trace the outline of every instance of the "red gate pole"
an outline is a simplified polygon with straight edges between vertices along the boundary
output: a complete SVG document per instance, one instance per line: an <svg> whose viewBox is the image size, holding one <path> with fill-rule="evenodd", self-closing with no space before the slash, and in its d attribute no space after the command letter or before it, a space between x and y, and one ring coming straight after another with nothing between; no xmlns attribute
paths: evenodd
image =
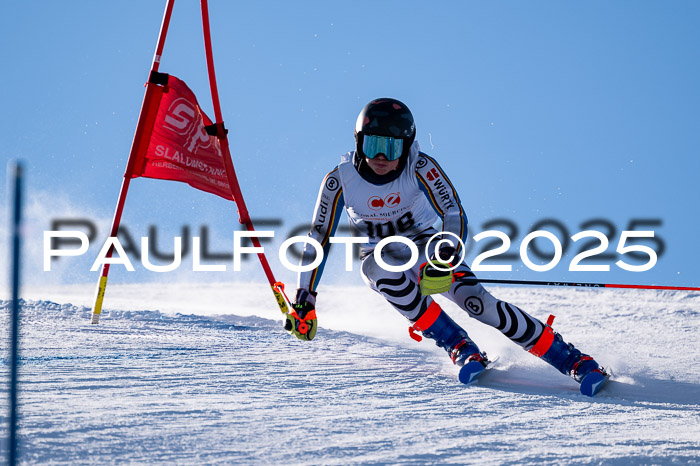
<svg viewBox="0 0 700 466"><path fill-rule="evenodd" d="M246 206L235 171L233 165L226 133L223 122L216 80L213 58L207 0L201 0L201 5L205 51L210 85L215 117L217 137L220 141L227 175L234 200L237 204L239 215L239 222L245 226L247 230L251 232L255 231ZM284 292L284 284L276 281L264 253L261 252L257 254L281 312L285 314L289 312L288 301ZM260 242L257 237L253 236L251 240L255 248L261 248Z"/></svg>
<svg viewBox="0 0 700 466"><path fill-rule="evenodd" d="M173 8L174 0L167 0L156 49L153 60L151 70L139 116L117 203L111 226L110 237L116 237L118 232L120 222L135 163L136 156L141 150L143 144L148 142L143 136L154 123L158 105L153 105L154 98L159 97L158 92L162 92L162 88L155 84L150 82L150 77L153 73L158 71ZM92 324L97 324L100 318L110 265L109 263L103 263L100 277L97 286L92 314ZM105 255L106 260L111 258L114 248L110 248Z"/></svg>

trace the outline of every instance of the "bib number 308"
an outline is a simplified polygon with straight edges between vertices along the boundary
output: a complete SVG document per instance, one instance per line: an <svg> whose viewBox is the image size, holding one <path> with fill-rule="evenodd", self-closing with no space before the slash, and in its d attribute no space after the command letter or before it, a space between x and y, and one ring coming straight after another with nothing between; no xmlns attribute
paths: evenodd
<svg viewBox="0 0 700 466"><path fill-rule="evenodd" d="M370 238L384 238L408 231L414 226L415 222L411 212L407 212L395 221L379 222L364 221L367 227L367 233Z"/></svg>

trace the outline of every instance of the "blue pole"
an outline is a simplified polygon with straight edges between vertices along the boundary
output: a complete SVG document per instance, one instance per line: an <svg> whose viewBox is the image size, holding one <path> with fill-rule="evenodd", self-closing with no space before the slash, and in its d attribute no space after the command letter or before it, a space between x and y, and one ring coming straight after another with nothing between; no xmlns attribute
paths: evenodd
<svg viewBox="0 0 700 466"><path fill-rule="evenodd" d="M23 169L21 164L17 162L11 166L11 175L13 179L13 210L11 230L12 256L11 285L12 289L11 320L11 369L10 392L9 439L8 443L9 453L8 465L13 466L17 461L17 400L18 364L19 324L19 298L21 230L22 183Z"/></svg>

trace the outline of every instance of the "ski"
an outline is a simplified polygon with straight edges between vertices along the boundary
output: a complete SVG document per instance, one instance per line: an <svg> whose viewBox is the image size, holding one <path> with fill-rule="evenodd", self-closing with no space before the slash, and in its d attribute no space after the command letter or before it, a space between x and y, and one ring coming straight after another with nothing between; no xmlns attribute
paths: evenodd
<svg viewBox="0 0 700 466"><path fill-rule="evenodd" d="M468 361L465 365L461 367L459 374L459 381L466 385L469 385L477 380L487 369L491 368L498 359L498 356L493 360L489 360L485 358L481 361L477 360Z"/></svg>
<svg viewBox="0 0 700 466"><path fill-rule="evenodd" d="M499 358L497 357L492 360L484 359L483 362L475 360L468 362L460 368L459 375L459 381L468 386L474 384L485 373L494 368L495 364ZM579 389L581 394L591 397L595 396L603 388L609 383L612 374L601 368L592 371L581 380ZM486 383L484 386L488 387L490 383ZM496 384L501 385L502 381Z"/></svg>
<svg viewBox="0 0 700 466"><path fill-rule="evenodd" d="M463 384L468 385L475 381L482 373L486 371L487 366L484 366L481 362L477 361L471 361L464 365L460 370L459 375L459 379Z"/></svg>
<svg viewBox="0 0 700 466"><path fill-rule="evenodd" d="M585 376L581 381L580 385L580 389L581 393L587 396L591 397L595 396L606 383L609 379L609 375L605 371L598 369L596 369Z"/></svg>

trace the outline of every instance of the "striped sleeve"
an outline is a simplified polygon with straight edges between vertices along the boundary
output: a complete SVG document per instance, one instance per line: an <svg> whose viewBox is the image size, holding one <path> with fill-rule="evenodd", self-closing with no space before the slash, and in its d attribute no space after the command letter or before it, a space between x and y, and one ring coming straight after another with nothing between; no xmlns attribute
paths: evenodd
<svg viewBox="0 0 700 466"><path fill-rule="evenodd" d="M445 173L439 165L433 158L421 153L415 172L418 184L434 210L441 218L443 222L443 230L457 235L466 245L468 229L468 220L461 203L458 193Z"/></svg>
<svg viewBox="0 0 700 466"><path fill-rule="evenodd" d="M298 287L311 291L316 290L324 269L330 248L330 238L335 234L344 205L343 191L338 174L337 168L326 175L320 189L315 208L312 227L308 236L321 244L324 253L322 263L313 270L299 273L298 278ZM316 254L315 249L312 245L307 243L304 248L300 265L304 266L310 264L315 260Z"/></svg>

